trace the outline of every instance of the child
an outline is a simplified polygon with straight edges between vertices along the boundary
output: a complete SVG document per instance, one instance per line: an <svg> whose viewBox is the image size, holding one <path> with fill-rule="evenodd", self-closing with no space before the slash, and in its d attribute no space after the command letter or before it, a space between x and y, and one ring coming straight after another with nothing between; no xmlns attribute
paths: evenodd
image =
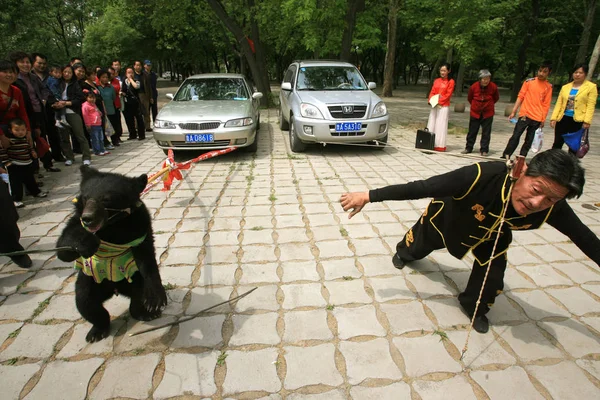
<svg viewBox="0 0 600 400"><path fill-rule="evenodd" d="M96 105L96 97L95 92L87 91L86 96L87 101L82 104L82 109L83 119L91 138L93 152L98 156L103 156L111 153L104 149L104 141L102 125L102 114Z"/></svg>
<svg viewBox="0 0 600 400"><path fill-rule="evenodd" d="M60 67L56 66L52 66L50 69L48 78L47 79L47 86L56 99L57 100L62 100L62 92L60 86L60 80L62 76L62 72ZM56 127L66 126L70 126L66 120L66 110L65 108L55 111Z"/></svg>
<svg viewBox="0 0 600 400"><path fill-rule="evenodd" d="M33 161L37 156L32 144L27 138L27 128L25 122L19 118L15 118L9 122L8 138L11 144L6 150L11 165L6 168L9 175L11 194L16 208L20 208L24 206L22 201L23 197L23 184L32 196L41 198L46 197L48 193L40 190L34 178Z"/></svg>

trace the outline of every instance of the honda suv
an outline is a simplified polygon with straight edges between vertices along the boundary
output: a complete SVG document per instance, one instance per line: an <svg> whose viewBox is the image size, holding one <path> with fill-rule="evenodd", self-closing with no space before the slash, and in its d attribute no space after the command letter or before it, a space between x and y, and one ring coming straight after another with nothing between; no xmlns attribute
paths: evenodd
<svg viewBox="0 0 600 400"><path fill-rule="evenodd" d="M376 148L384 148L388 139L389 117L385 103L371 91L377 86L374 82L366 83L362 75L354 65L338 61L296 61L290 65L286 72L281 86L279 122L282 130L289 130L291 151L296 152L303 152L309 143L374 143Z"/></svg>

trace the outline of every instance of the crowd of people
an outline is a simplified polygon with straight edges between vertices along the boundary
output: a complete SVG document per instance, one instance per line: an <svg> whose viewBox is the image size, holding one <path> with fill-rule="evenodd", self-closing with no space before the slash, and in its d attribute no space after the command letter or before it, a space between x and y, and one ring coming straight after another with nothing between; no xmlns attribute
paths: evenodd
<svg viewBox="0 0 600 400"><path fill-rule="evenodd" d="M27 193L35 197L46 197L48 193L39 188L43 186L40 162L47 173L60 172L54 163L62 161L67 168L75 163L75 154L81 154L83 165L90 165L94 156L105 156L122 143L123 129L120 118L122 113L126 123L128 134L127 140L144 140L157 114L157 75L152 70L151 60L135 61L131 67L122 68L121 60L114 59L110 66L85 66L80 58L73 57L68 65L48 65L48 58L40 53L13 52L7 60L0 60L0 173L8 184L15 207L23 207L23 185Z"/></svg>
<svg viewBox="0 0 600 400"><path fill-rule="evenodd" d="M508 117L515 125L513 132L502 154L502 158L510 157L516 150L520 143L522 135L526 131L525 138L519 154L526 157L531 148L536 130L544 127L550 109L553 87L547 80L553 69L549 62L539 66L536 77L528 79L523 83L511 113ZM587 65L582 63L574 66L571 77L572 81L561 87L551 118L550 126L554 129L554 140L552 148L559 149L564 145L563 135L585 129L590 129L598 95L597 85L586 79L589 71ZM491 80L491 73L483 68L479 73L478 80L468 90L468 100L470 107L470 119L465 148L461 153L466 154L472 153L480 127L482 131L479 151L482 156L488 156L493 119L495 112L495 104L499 99L498 87ZM440 77L435 80L429 95L429 102L432 107L427 125L429 131L435 133L435 151L446 151L446 139L448 127L450 101L454 90L455 82L450 77L450 64L442 64L439 70ZM568 152L575 153L570 148Z"/></svg>

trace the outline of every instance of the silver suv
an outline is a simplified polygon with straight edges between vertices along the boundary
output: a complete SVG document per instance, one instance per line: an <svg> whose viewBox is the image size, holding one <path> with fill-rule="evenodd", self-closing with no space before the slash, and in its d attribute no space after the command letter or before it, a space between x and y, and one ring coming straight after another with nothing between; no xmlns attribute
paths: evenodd
<svg viewBox="0 0 600 400"><path fill-rule="evenodd" d="M371 91L377 86L374 82L366 83L362 75L354 65L338 61L296 61L289 66L281 86L279 123L282 130L289 130L291 148L293 152L301 152L305 150L308 143L354 143L375 142L377 148L384 148L388 138L389 117L385 103Z"/></svg>

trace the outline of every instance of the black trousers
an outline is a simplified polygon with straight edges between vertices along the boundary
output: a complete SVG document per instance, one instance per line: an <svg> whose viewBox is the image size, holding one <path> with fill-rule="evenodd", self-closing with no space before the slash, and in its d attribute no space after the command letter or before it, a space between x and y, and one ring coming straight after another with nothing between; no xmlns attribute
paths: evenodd
<svg viewBox="0 0 600 400"><path fill-rule="evenodd" d="M145 127L144 116L142 115L139 102L128 100L125 107L124 114L125 120L128 128L129 134L129 139L133 139L137 138L141 139L145 139Z"/></svg>
<svg viewBox="0 0 600 400"><path fill-rule="evenodd" d="M527 130L525 139L520 151L520 156L527 156L533 142L535 131L540 127L541 123L540 121L535 121L526 117L520 117L515 127L512 135L503 153L503 157L512 155L519 145L520 139L524 131Z"/></svg>
<svg viewBox="0 0 600 400"><path fill-rule="evenodd" d="M574 121L572 117L567 116L563 115L562 119L556 123L555 128L555 133L554 142L552 146L553 149L561 149L565 143L562 135L564 134L576 132L582 128L583 122L578 122ZM574 154L577 153L568 148L569 153Z"/></svg>
<svg viewBox="0 0 600 400"><path fill-rule="evenodd" d="M33 196L37 196L41 192L34 178L33 166L32 164L26 165L17 165L13 164L6 168L8 170L12 197L13 201L22 201L23 197L23 185L27 188L28 192Z"/></svg>
<svg viewBox="0 0 600 400"><path fill-rule="evenodd" d="M150 104L150 108L152 116L152 120L153 124L156 120L156 117L158 113L157 102L157 97L153 97L153 102L154 103Z"/></svg>
<svg viewBox="0 0 600 400"><path fill-rule="evenodd" d="M406 263L424 258L433 251L444 248L444 242L439 232L434 228L426 214L433 215L439 210L438 204L431 204L421 218L405 235L402 241L397 244L397 253ZM502 292L504 286L503 279L507 263L506 250L512 238L510 231L501 235L496 251L499 256L495 256L490 269L477 314L484 315L488 312L494 303L496 296ZM471 251L475 259L470 277L465 290L459 294L458 299L464 309L470 314L474 312L488 264L495 239L494 235L493 240L482 243Z"/></svg>
<svg viewBox="0 0 600 400"><path fill-rule="evenodd" d="M466 141L466 150L472 153L477 136L480 126L482 129L482 134L480 144L480 152L489 152L489 147L491 136L491 129L493 120L493 116L488 118L483 118L481 115L478 119L471 116L470 115L469 128Z"/></svg>
<svg viewBox="0 0 600 400"><path fill-rule="evenodd" d="M109 115L108 114L108 119L113 127L115 132L112 136L111 134L111 140L113 144L117 144L117 143L121 142L122 130L121 115L120 110L116 110L115 114Z"/></svg>
<svg viewBox="0 0 600 400"><path fill-rule="evenodd" d="M6 253L25 250L19 243L20 237L20 232L17 223L19 217L8 189L8 186L2 181L0 181L0 209L2 210L0 213L0 253Z"/></svg>

